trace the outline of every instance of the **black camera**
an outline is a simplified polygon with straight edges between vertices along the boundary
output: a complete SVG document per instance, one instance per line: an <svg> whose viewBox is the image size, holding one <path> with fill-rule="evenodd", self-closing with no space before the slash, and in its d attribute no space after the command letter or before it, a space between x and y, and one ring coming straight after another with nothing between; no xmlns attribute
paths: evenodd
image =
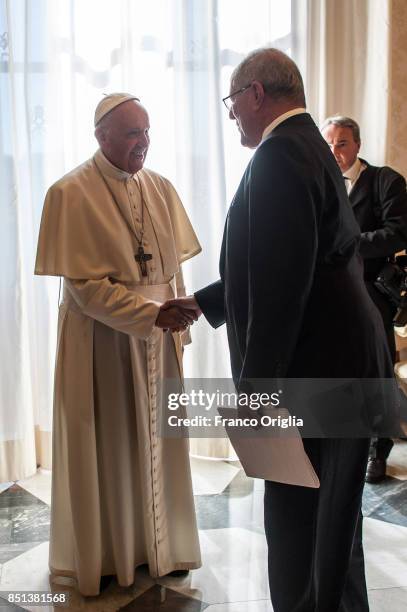
<svg viewBox="0 0 407 612"><path fill-rule="evenodd" d="M397 312L393 320L394 327L404 327L407 323L407 255L396 256L394 261L387 262L380 272L374 284L378 290L386 296L397 308Z"/></svg>

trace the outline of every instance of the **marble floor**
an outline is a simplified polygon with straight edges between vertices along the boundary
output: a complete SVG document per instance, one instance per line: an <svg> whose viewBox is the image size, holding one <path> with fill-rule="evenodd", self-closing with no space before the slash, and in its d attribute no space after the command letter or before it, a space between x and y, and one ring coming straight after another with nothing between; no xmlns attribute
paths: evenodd
<svg viewBox="0 0 407 612"><path fill-rule="evenodd" d="M69 579L60 579L60 584L49 584L47 564L49 528L50 472L40 471L34 476L24 481L0 484L0 610L29 610L41 612L56 610L111 612L119 610L129 611L162 612L272 612L267 583L266 546L262 522L263 482L246 478L238 463L191 458L193 481L203 560L203 567L184 577L153 580L144 569L137 569L135 584L129 588L121 588L113 581L99 598L84 598L80 596ZM391 454L388 467L388 477L380 485L367 485L364 494L364 528L366 567L371 612L401 612L407 609L407 442L397 442ZM49 606L9 605L4 598L7 592L16 590L61 593L69 594L69 605L65 608Z"/></svg>

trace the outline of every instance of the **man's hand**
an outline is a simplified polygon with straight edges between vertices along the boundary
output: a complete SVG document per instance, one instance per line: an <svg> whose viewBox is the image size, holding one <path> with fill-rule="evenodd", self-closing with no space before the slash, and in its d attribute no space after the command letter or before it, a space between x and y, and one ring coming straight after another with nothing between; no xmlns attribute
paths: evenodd
<svg viewBox="0 0 407 612"><path fill-rule="evenodd" d="M185 310L173 305L163 304L161 307L155 323L156 326L161 328L165 331L170 330L171 332L184 331L188 326L193 324L197 317L191 310Z"/></svg>
<svg viewBox="0 0 407 612"><path fill-rule="evenodd" d="M169 300L161 305L160 311L156 321L156 326L163 328L166 332L169 328L172 332L179 331L184 331L188 326L193 324L198 319L202 312L194 296L181 297Z"/></svg>
<svg viewBox="0 0 407 612"><path fill-rule="evenodd" d="M173 299L167 301L161 306L162 310L168 309L175 306L181 309L186 313L193 317L193 320L197 321L202 312L194 295L189 295L191 296L180 297Z"/></svg>

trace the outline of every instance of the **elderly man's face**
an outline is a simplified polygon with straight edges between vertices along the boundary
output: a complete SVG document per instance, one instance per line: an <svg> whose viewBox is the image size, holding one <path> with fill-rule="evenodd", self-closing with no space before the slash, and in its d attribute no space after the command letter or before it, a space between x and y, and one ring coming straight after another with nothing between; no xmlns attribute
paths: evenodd
<svg viewBox="0 0 407 612"><path fill-rule="evenodd" d="M120 105L112 111L107 123L99 138L99 143L102 151L109 161L119 168L131 174L138 172L143 166L150 142L149 135L149 128L150 128L148 115L144 108L134 100L130 100Z"/></svg>
<svg viewBox="0 0 407 612"><path fill-rule="evenodd" d="M342 172L344 173L355 163L360 147L360 143L355 142L351 128L330 124L323 130L322 135L330 147L333 154Z"/></svg>
<svg viewBox="0 0 407 612"><path fill-rule="evenodd" d="M241 144L250 148L255 148L259 143L261 139L261 135L256 124L256 117L252 107L253 102L252 97L252 87L250 86L243 91L238 93L230 99L232 105L229 112L229 118L236 121L237 127L240 133L241 140ZM230 88L230 93L237 91L242 87L247 85L242 85L232 82Z"/></svg>

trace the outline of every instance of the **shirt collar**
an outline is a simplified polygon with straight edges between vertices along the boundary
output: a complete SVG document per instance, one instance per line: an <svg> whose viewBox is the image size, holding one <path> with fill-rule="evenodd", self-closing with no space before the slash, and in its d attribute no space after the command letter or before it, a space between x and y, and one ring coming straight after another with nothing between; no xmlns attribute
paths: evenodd
<svg viewBox="0 0 407 612"><path fill-rule="evenodd" d="M348 179L353 183L356 181L360 174L363 168L362 162L357 157L354 163L347 171L343 173L343 176Z"/></svg>
<svg viewBox="0 0 407 612"><path fill-rule="evenodd" d="M293 116L305 113L307 112L305 108L299 107L290 110L274 119L264 130L262 136L262 141L280 124L287 119Z"/></svg>
<svg viewBox="0 0 407 612"><path fill-rule="evenodd" d="M134 175L130 174L126 171L122 170L111 163L106 157L100 149L98 149L94 156L95 161L102 173L108 176L117 180L122 181L130 180Z"/></svg>

